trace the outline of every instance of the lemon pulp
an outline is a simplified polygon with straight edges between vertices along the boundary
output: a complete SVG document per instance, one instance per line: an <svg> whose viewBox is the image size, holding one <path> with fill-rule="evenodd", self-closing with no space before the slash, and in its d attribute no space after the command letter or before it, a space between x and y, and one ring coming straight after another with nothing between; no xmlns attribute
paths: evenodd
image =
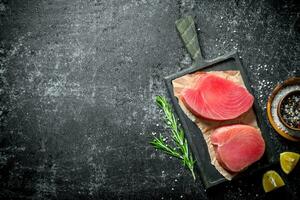
<svg viewBox="0 0 300 200"><path fill-rule="evenodd" d="M276 171L272 170L268 170L263 176L263 181L262 179L263 187L263 188L265 192L269 192L274 190L285 185L284 181L282 179L279 174Z"/></svg>
<svg viewBox="0 0 300 200"><path fill-rule="evenodd" d="M283 171L287 174L288 174L294 169L298 162L300 157L300 154L292 152L284 152L280 154L280 164Z"/></svg>

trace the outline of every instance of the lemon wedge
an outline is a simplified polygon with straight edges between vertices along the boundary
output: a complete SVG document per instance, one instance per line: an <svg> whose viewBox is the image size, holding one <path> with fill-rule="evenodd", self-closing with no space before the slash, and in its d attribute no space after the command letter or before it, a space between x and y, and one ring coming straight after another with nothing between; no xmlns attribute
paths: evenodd
<svg viewBox="0 0 300 200"><path fill-rule="evenodd" d="M268 170L263 176L262 185L263 183L263 188L265 192L269 192L281 187L285 185L284 181L282 179L279 174L276 171L272 170Z"/></svg>
<svg viewBox="0 0 300 200"><path fill-rule="evenodd" d="M284 152L280 154L280 164L283 171L287 174L288 174L294 169L298 162L300 157L300 154L292 152Z"/></svg>

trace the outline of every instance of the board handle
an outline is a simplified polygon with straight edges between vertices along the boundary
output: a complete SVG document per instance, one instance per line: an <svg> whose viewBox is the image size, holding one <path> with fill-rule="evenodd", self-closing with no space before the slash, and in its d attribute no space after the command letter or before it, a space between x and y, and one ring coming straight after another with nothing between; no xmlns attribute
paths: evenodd
<svg viewBox="0 0 300 200"><path fill-rule="evenodd" d="M203 62L204 60L199 44L196 30L194 21L192 16L187 16L179 19L175 21L176 26L181 38L182 39L187 50L191 56L195 64L196 63Z"/></svg>

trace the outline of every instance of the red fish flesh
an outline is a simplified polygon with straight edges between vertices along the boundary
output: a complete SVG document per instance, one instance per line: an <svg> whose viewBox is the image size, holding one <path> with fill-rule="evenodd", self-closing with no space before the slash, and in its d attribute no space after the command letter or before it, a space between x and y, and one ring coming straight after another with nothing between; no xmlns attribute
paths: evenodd
<svg viewBox="0 0 300 200"><path fill-rule="evenodd" d="M247 89L231 81L212 74L205 74L200 77L197 82L195 88L183 90L182 95L182 99L185 105L194 115L203 117L207 119L216 120L228 120L233 119L248 111L252 106L254 99L252 95L247 91Z"/></svg>
<svg viewBox="0 0 300 200"><path fill-rule="evenodd" d="M247 125L235 124L237 125L229 125L218 128L213 131L210 137L211 143L215 146L216 157L219 163L226 169L232 172L239 172L260 159L264 153L265 149L265 143L263 138L258 130L251 126Z"/></svg>

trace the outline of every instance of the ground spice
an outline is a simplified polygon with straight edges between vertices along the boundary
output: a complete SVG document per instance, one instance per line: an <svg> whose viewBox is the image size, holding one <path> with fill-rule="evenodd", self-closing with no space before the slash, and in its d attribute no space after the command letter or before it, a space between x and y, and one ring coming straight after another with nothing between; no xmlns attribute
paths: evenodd
<svg viewBox="0 0 300 200"><path fill-rule="evenodd" d="M293 128L300 128L300 91L296 91L298 92L294 92L289 95L286 96L282 101L280 109L280 113L282 117L282 118L287 125Z"/></svg>

